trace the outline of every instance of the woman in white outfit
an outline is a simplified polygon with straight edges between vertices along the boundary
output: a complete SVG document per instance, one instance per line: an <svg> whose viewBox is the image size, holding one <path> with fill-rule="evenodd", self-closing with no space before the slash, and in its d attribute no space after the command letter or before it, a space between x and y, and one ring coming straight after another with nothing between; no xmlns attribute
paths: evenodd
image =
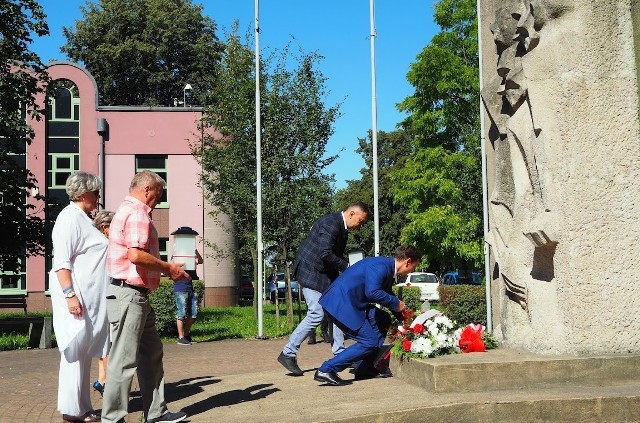
<svg viewBox="0 0 640 423"><path fill-rule="evenodd" d="M106 290L109 283L106 271L107 238L95 227L88 213L97 208L102 183L99 177L85 172L76 172L66 180L66 190L71 202L61 211L57 218L52 232L53 250L53 266L51 271L49 288L53 307L53 323L58 347L61 353L59 377L58 408L66 422L99 422L101 417L93 410L90 396L91 388L90 370L92 359L106 356L108 352L108 323L106 311Z"/></svg>

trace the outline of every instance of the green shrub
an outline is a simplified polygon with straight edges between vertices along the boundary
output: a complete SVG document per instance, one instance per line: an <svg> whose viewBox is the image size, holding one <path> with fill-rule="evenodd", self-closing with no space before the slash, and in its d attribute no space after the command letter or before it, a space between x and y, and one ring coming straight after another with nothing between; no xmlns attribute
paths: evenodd
<svg viewBox="0 0 640 423"><path fill-rule="evenodd" d="M393 289L394 294L400 299L404 301L406 306L410 309L415 311L419 313L422 305L423 301L420 300L421 292L420 288L416 286L394 286Z"/></svg>
<svg viewBox="0 0 640 423"><path fill-rule="evenodd" d="M459 326L464 326L470 323L480 323L486 326L486 317L487 310L485 292L485 286L461 285L449 285L447 286L440 286L438 290L440 298L440 309L450 319L456 321Z"/></svg>
<svg viewBox="0 0 640 423"><path fill-rule="evenodd" d="M29 345L29 338L27 334L17 333L4 333L0 334L0 351L18 350L23 349L27 349Z"/></svg>
<svg viewBox="0 0 640 423"><path fill-rule="evenodd" d="M172 336L177 335L176 320L176 312L177 312L173 290L173 282L169 280L161 280L160 287L149 295L150 303L154 310L156 317L156 329L161 335L168 336ZM194 290L198 295L198 297L201 303L204 292L204 282L197 280L192 282Z"/></svg>

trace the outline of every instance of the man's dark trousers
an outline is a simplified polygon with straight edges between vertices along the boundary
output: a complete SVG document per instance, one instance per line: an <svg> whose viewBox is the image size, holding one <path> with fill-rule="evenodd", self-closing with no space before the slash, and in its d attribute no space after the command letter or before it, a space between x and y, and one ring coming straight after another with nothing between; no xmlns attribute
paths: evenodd
<svg viewBox="0 0 640 423"><path fill-rule="evenodd" d="M382 312L375 307L370 307L367 312L367 317L361 327L356 331L351 330L336 320L333 316L329 316L337 326L350 336L356 342L331 359L326 361L320 366L319 371L327 373L332 372L337 373L347 368L353 363L357 363L375 354L383 345L385 336L376 323L376 312Z"/></svg>

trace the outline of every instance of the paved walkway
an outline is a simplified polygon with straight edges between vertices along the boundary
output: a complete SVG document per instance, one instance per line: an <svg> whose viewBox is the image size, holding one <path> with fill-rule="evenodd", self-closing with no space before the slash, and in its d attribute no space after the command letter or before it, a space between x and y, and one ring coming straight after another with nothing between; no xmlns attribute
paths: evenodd
<svg viewBox="0 0 640 423"><path fill-rule="evenodd" d="M392 404L374 397L373 392L386 389L400 393L409 387L394 378L363 381L342 387L321 386L313 380L313 371L331 355L330 346L323 343L302 346L298 361L305 374L301 377L286 376L286 370L275 360L287 340L283 339L264 340L232 340L196 343L191 346L165 344L164 366L166 377L166 396L171 411L182 409L188 413L190 422L312 422L348 417L355 413L366 414L377 411L383 411ZM59 356L58 349L0 352L0 423L12 423L61 422L61 416L56 409ZM141 401L137 394L137 382L135 378L128 422L141 422ZM93 391L92 398L95 409L101 409L101 397ZM353 377L345 371L342 376L347 379Z"/></svg>
<svg viewBox="0 0 640 423"><path fill-rule="evenodd" d="M302 377L288 376L276 359L286 339L265 340L233 340L197 343L191 346L165 345L166 398L171 411L183 410L189 414L188 422L222 422L245 423L262 422L295 423L328 422L369 423L373 422L396 423L479 421L484 423L505 422L618 422L640 422L639 382L635 378L608 386L597 380L590 384L546 384L538 389L444 393L432 393L404 382L398 378L364 380L338 387L321 385L313 380L313 372L331 353L329 344L302 345L298 363L305 373ZM24 423L61 422L61 415L56 411L59 356L58 349L0 352L0 423ZM451 360L458 366L470 361L493 363L523 361L523 353L509 350L495 350L477 355L462 355L435 358L442 363ZM141 403L135 378L128 423L141 423ZM101 409L101 397L93 391L92 398L95 410ZM346 379L353 379L347 371L340 375Z"/></svg>

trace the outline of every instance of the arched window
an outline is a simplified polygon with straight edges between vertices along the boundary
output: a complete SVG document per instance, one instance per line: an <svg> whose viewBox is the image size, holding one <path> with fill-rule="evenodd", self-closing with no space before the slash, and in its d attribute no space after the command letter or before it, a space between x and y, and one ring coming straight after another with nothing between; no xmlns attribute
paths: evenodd
<svg viewBox="0 0 640 423"><path fill-rule="evenodd" d="M54 82L49 91L47 107L47 116L50 121L79 121L80 107L80 100L77 87L74 83L68 80L61 79Z"/></svg>
<svg viewBox="0 0 640 423"><path fill-rule="evenodd" d="M60 211L69 201L65 189L65 185L67 177L80 169L80 99L77 86L71 81L64 79L53 81L48 90L46 121L46 166L47 174L46 179L47 189L45 194L47 203L46 212L46 219L53 222ZM46 267L51 268L51 245L47 246L47 260ZM45 285L48 291L48 280Z"/></svg>

